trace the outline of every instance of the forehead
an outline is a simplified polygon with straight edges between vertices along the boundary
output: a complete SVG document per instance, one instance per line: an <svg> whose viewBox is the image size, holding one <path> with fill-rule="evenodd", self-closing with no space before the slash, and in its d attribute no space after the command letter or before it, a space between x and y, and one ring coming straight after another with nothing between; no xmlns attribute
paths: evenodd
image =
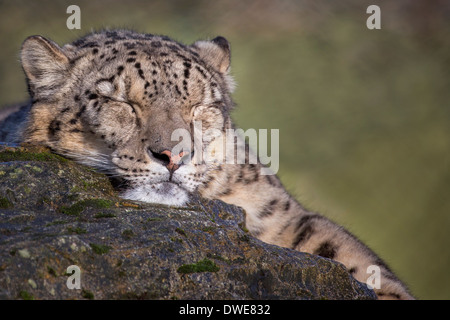
<svg viewBox="0 0 450 320"><path fill-rule="evenodd" d="M195 49L172 40L165 36L156 36L148 34L139 34L128 32L117 32L113 31L90 35L73 43L77 47L79 52L87 52L93 56L92 62L98 65L102 71L103 77L110 79L114 75L116 81L120 78L124 83L127 98L136 100L138 102L149 102L153 105L160 103L173 106L183 104L192 104L209 103L219 98L216 81L207 66L199 57Z"/></svg>
<svg viewBox="0 0 450 320"><path fill-rule="evenodd" d="M123 65L140 63L142 67L148 67L161 68L165 70L172 69L183 69L187 78L189 79L190 69L194 68L207 79L209 72L207 67L203 62L194 48L175 41L165 36L157 36L149 34L140 34L127 31L121 32L112 31L89 35L72 43L76 48L79 55L92 54L94 62L100 62L105 63L112 62L116 64L123 63Z"/></svg>

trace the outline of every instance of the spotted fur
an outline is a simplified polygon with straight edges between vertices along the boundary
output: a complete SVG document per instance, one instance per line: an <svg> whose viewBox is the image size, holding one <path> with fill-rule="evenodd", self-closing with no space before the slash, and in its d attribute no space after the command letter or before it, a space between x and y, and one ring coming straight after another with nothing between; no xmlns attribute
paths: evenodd
<svg viewBox="0 0 450 320"><path fill-rule="evenodd" d="M220 200L243 207L246 212L246 226L253 235L266 242L319 255L342 262L357 280L367 282L367 266L378 265L381 269L381 289L374 289L380 299L413 299L406 288L374 253L347 231L319 214L309 212L290 196L275 175L261 175L262 164L231 164L209 161L193 156L186 164L176 163L167 157L167 150L172 150L179 141L170 136L177 128L192 133L193 121L201 121L204 138L201 149L216 159L222 158L217 137L208 136L208 129L216 129L222 134L233 127L230 115L233 105L231 98L234 82L229 74L230 62L230 47L226 39L220 37L207 41L198 41L191 45L184 45L166 37L121 30L114 30L94 33L62 47L41 36L31 36L22 44L21 59L33 105L24 123L16 128L20 141L48 146L55 152L119 178L123 183L122 198L179 206L184 205L192 192L199 192L203 197ZM243 145L245 149L237 150L249 156L249 149ZM187 141L187 148L192 147L193 141Z"/></svg>

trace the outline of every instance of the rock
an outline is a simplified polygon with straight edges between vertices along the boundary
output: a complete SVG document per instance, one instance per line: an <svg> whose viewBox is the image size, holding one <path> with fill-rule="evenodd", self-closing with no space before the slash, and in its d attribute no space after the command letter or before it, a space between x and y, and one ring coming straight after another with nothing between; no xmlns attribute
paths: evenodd
<svg viewBox="0 0 450 320"><path fill-rule="evenodd" d="M245 229L242 209L218 201L208 201L193 194L191 203L186 207L178 208L127 201L118 198L108 178L90 169L36 147L14 147L0 146L0 299L376 299L375 293L353 278L341 264L328 259L267 244L255 239ZM68 266L77 266L81 272L80 283L82 289L68 289L67 282L73 271L67 274Z"/></svg>

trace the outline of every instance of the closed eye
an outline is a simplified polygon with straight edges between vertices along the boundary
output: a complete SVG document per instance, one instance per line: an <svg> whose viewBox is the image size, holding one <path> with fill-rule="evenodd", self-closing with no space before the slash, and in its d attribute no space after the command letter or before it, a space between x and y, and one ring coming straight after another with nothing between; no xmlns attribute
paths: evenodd
<svg viewBox="0 0 450 320"><path fill-rule="evenodd" d="M105 102L107 102L112 101L121 104L125 104L129 106L132 110L133 113L137 114L136 110L133 104L133 103L128 101L115 98L108 96L103 96L104 100L105 98Z"/></svg>

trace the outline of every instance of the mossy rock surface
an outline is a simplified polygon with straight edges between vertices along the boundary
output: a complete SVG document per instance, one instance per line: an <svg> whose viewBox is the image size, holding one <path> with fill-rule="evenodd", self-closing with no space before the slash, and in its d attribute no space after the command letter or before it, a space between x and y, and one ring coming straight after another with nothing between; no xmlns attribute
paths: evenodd
<svg viewBox="0 0 450 320"><path fill-rule="evenodd" d="M374 293L351 276L342 265L320 257L266 244L249 235L243 226L244 217L241 209L218 201L207 201L195 195L186 207L177 208L126 201L118 198L107 177L40 148L0 146L0 299L375 299ZM70 275L66 273L68 266L77 265L81 271L81 289L68 289L66 282Z"/></svg>

